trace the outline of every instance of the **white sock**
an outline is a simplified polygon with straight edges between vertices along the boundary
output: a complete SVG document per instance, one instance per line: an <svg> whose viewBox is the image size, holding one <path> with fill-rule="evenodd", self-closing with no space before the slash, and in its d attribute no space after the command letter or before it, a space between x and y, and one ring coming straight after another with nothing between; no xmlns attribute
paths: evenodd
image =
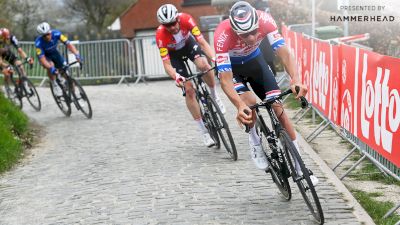
<svg viewBox="0 0 400 225"><path fill-rule="evenodd" d="M297 139L296 139L292 141L294 145L295 146L297 151L299 155L300 156L301 156L300 151L300 150ZM295 161L295 168L298 173L302 173L301 172L301 168L299 163L296 159ZM302 174L298 174L300 175Z"/></svg>
<svg viewBox="0 0 400 225"><path fill-rule="evenodd" d="M254 125L251 129L250 127L249 136L249 137L251 141L254 145L259 145L261 144L261 140L259 135L258 135L255 127Z"/></svg>
<svg viewBox="0 0 400 225"><path fill-rule="evenodd" d="M218 95L217 94L216 88L214 87L209 87L211 96L213 99L216 99Z"/></svg>
<svg viewBox="0 0 400 225"><path fill-rule="evenodd" d="M201 117L200 119L196 120L195 120L198 126L201 133L203 134L208 133L208 131L204 124L203 120L202 119Z"/></svg>

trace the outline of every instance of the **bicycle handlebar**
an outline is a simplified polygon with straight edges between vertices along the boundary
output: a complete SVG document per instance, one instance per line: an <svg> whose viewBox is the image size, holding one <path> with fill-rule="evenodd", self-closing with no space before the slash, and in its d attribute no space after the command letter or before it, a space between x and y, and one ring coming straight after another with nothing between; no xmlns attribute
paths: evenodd
<svg viewBox="0 0 400 225"><path fill-rule="evenodd" d="M21 64L15 66L21 67L25 64L29 63L29 62L24 60ZM33 68L33 64L29 64L31 70Z"/></svg>
<svg viewBox="0 0 400 225"><path fill-rule="evenodd" d="M217 67L215 66L207 70L206 71L197 73L187 78L184 79L187 81L192 80L196 78L201 77L211 71L215 69Z"/></svg>
<svg viewBox="0 0 400 225"><path fill-rule="evenodd" d="M252 110L256 108L262 107L266 107L267 105L271 105L276 102L276 101L289 94L293 93L291 89L289 89L276 96L272 97L271 98L260 103L258 103L256 104L248 107ZM301 96L300 98L301 104L301 106L303 109L307 107L309 103L305 97ZM246 128L245 131L247 133L249 132L250 128L248 125L245 125ZM297 93L300 91L300 87L296 85L295 89ZM245 112L248 116L251 112L245 111Z"/></svg>
<svg viewBox="0 0 400 225"><path fill-rule="evenodd" d="M214 70L217 67L215 66L211 68L210 69L203 72L200 72L193 75L189 77L185 78L185 79L184 83L188 81L192 80L196 78L201 77L210 71ZM181 87L183 94L184 97L186 95L185 88L183 87Z"/></svg>
<svg viewBox="0 0 400 225"><path fill-rule="evenodd" d="M82 62L76 61L73 62L68 64L68 68L69 67L75 64L79 63L80 70L82 70Z"/></svg>

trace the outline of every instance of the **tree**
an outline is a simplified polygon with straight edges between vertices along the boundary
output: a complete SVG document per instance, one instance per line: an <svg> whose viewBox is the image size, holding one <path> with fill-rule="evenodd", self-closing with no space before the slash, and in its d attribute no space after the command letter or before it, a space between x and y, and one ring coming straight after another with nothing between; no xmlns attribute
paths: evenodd
<svg viewBox="0 0 400 225"><path fill-rule="evenodd" d="M100 34L107 32L107 28L109 21L116 18L121 11L125 10L128 5L136 1L132 0L116 0L112 1L108 0L95 0L97 1L89 0L64 0L65 3L70 12L78 16L82 17L85 21L88 29Z"/></svg>
<svg viewBox="0 0 400 225"><path fill-rule="evenodd" d="M35 29L36 25L40 19L39 13L39 9L42 3L39 1L14 0L9 2L8 6L13 14L12 18L13 22L13 32L18 34L19 39L29 39L29 40L33 39L36 34Z"/></svg>

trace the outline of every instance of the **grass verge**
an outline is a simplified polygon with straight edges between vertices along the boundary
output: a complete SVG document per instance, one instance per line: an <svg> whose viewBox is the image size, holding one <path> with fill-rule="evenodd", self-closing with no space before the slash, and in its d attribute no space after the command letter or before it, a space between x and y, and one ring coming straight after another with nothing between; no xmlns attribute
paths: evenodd
<svg viewBox="0 0 400 225"><path fill-rule="evenodd" d="M18 160L21 157L24 144L23 140L27 140L28 130L28 119L26 115L5 98L2 92L0 92L0 173L12 167Z"/></svg>
<svg viewBox="0 0 400 225"><path fill-rule="evenodd" d="M400 220L400 216L396 215L392 215L385 219L382 218L390 209L394 207L394 204L390 202L384 202L376 201L373 197L382 195L379 193L369 193L362 191L354 189L350 190L354 196L357 200L368 213L377 225L393 225Z"/></svg>

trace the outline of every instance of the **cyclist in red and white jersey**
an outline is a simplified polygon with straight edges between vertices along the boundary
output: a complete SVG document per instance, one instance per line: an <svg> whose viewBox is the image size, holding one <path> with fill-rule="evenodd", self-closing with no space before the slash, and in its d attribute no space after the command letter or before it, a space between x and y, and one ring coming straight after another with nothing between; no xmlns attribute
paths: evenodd
<svg viewBox="0 0 400 225"><path fill-rule="evenodd" d="M199 70L204 71L211 69L211 67L204 56L205 55L211 60L215 60L215 55L213 50L204 38L194 20L189 14L183 13L179 13L174 5L170 4L165 4L160 7L157 12L157 18L160 24L156 32L156 40L166 73L175 81L176 86L185 88L185 93L186 105L202 133L204 144L209 147L215 144L203 122L193 86L191 82L185 82L185 77L189 76L188 72L183 60L183 56L193 61ZM209 88L211 96L216 102L223 113L225 113L225 108L217 93L214 75L214 71L212 70L202 77Z"/></svg>
<svg viewBox="0 0 400 225"><path fill-rule="evenodd" d="M230 11L229 19L222 21L217 28L214 35L214 45L216 52L216 61L221 81L221 87L237 109L237 118L239 122L250 126L249 138L249 142L252 158L258 168L263 170L267 170L269 166L264 152L262 149L260 137L257 133L254 125L256 121L255 110L247 116L246 112L252 112L248 106L256 104L256 96L263 100L281 93L271 70L262 55L259 46L263 39L267 37L276 54L281 58L286 70L291 78L291 88L295 93L294 86L299 86L300 90L296 97L304 96L307 92L307 88L302 84L297 72L295 62L277 29L277 25L271 15L265 12L255 10L248 2L240 1L233 5ZM299 149L294 128L285 112L281 103L275 103L273 108L281 123L288 132L296 148ZM249 91L246 83L250 84L256 95ZM296 170L301 171L297 161L296 163Z"/></svg>

